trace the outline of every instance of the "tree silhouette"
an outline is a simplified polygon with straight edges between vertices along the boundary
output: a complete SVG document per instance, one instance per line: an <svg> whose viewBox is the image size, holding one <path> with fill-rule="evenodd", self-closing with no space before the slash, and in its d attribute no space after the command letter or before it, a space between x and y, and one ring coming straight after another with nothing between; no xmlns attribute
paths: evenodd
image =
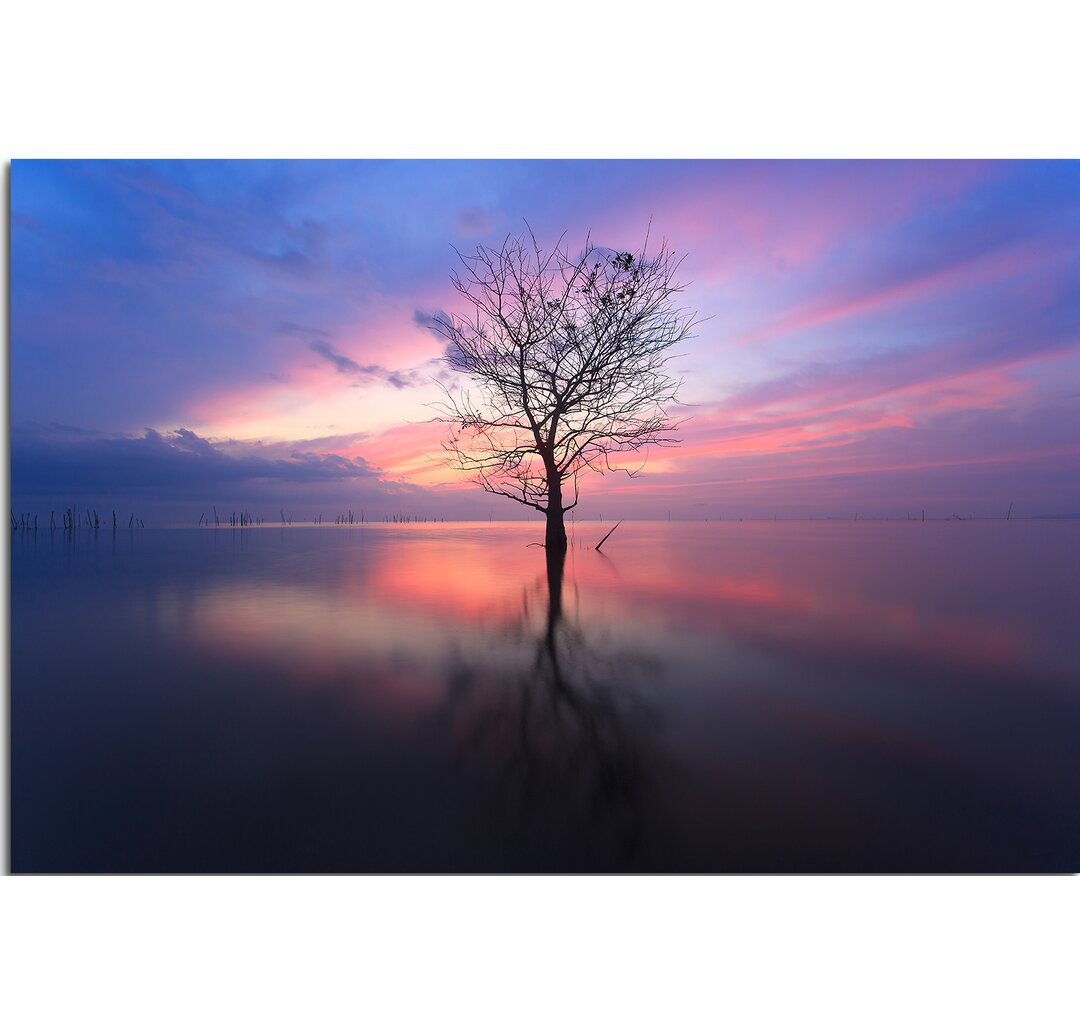
<svg viewBox="0 0 1080 1022"><path fill-rule="evenodd" d="M637 253L598 248L587 239L581 255L571 256L562 238L551 252L543 252L531 231L505 240L499 249L479 246L473 256L458 254L465 272L451 274L454 286L473 308L470 318L437 315L434 327L448 339L447 364L469 377L474 389L447 390L441 418L451 426L445 446L455 466L474 474L483 488L546 514L546 546L550 554L567 549L564 513L577 505L581 470L638 472L612 463L612 455L678 442L666 408L676 399L678 384L666 371L671 347L690 335L695 316L675 303L684 287L674 280L681 262L665 241L655 252L648 252L648 238Z"/></svg>

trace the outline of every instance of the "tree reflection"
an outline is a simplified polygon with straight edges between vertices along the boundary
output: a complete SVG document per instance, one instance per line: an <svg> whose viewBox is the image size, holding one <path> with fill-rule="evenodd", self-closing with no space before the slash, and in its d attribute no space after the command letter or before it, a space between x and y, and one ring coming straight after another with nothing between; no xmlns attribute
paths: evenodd
<svg viewBox="0 0 1080 1022"><path fill-rule="evenodd" d="M634 860L647 834L646 818L654 813L647 766L653 759L656 716L644 695L646 687L657 680L659 664L616 646L595 627L590 635L576 603L572 615L564 607L565 552L546 551L546 580L540 610L526 590L521 614L484 653L498 663L459 664L451 686L451 718L459 752L471 763L494 768L504 838L527 840L536 862L587 864L601 857Z"/></svg>

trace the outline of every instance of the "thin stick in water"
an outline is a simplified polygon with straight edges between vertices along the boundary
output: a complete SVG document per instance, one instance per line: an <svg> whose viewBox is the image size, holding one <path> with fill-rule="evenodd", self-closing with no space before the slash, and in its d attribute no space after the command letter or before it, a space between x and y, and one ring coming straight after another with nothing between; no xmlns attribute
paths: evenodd
<svg viewBox="0 0 1080 1022"><path fill-rule="evenodd" d="M603 538L597 545L595 548L596 551L599 551L602 545L613 532L617 529L619 524L623 521L621 520L613 527Z"/></svg>

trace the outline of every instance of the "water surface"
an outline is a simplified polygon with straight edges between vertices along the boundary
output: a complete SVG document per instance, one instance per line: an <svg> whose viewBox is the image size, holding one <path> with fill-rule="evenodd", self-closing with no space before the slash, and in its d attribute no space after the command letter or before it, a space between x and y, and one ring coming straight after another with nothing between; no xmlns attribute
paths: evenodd
<svg viewBox="0 0 1080 1022"><path fill-rule="evenodd" d="M1080 522L625 522L599 554L592 548L608 526L577 522L562 584L553 590L536 524L391 525L17 533L12 536L12 869L19 871L1073 871L1080 868L1080 638Z"/></svg>

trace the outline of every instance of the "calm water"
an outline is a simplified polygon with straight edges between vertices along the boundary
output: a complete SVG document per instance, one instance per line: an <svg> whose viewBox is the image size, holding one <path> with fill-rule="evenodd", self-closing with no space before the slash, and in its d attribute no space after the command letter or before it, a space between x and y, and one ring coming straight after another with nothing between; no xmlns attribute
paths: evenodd
<svg viewBox="0 0 1080 1022"><path fill-rule="evenodd" d="M624 523L598 554L592 548L607 526L579 523L554 606L537 524L225 529L16 534L12 537L12 868L17 871L1071 871L1080 870L1080 522Z"/></svg>

